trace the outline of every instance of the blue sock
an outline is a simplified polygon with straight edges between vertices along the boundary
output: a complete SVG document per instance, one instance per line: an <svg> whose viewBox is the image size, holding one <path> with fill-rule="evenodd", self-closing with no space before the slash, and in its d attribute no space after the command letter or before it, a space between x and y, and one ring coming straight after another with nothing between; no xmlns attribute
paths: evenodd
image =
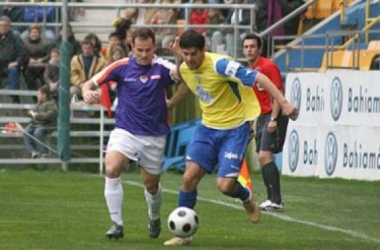
<svg viewBox="0 0 380 250"><path fill-rule="evenodd" d="M237 192L233 195L231 196L234 198L238 198L242 200L243 202L247 200L249 198L250 192L247 187L242 186L240 182L236 181L237 188Z"/></svg>
<svg viewBox="0 0 380 250"><path fill-rule="evenodd" d="M194 208L196 204L197 193L197 189L196 189L191 192L186 192L182 190L179 191L179 199L178 206L182 206L187 207L193 209L195 209Z"/></svg>

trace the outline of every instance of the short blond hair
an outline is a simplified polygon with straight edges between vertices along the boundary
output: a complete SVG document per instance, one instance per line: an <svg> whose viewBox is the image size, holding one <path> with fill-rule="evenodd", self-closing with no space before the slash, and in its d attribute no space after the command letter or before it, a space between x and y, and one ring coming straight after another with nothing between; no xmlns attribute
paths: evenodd
<svg viewBox="0 0 380 250"><path fill-rule="evenodd" d="M41 35L41 26L38 24L33 24L31 25L30 25L28 29L29 31L30 32L35 29L38 30L38 31Z"/></svg>

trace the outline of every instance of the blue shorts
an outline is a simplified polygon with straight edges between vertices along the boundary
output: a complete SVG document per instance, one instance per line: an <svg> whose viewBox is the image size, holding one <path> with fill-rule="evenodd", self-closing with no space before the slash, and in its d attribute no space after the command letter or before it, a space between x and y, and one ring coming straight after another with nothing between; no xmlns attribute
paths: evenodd
<svg viewBox="0 0 380 250"><path fill-rule="evenodd" d="M199 125L192 140L187 147L187 160L193 161L198 164L209 173L213 173L219 162L218 177L238 177L245 154L247 148L250 130L249 122L247 122L236 128L223 130L219 130L206 127L202 125Z"/></svg>

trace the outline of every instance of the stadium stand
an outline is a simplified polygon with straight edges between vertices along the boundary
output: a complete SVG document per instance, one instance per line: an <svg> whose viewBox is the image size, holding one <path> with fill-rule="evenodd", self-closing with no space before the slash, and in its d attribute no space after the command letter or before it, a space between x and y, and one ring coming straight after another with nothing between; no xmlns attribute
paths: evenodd
<svg viewBox="0 0 380 250"><path fill-rule="evenodd" d="M376 43L372 43L366 50L346 50L330 52L325 52L323 57L321 66L319 71L326 71L328 68L333 69L333 68L340 69L349 69L370 70L371 64L375 56L379 55L380 51L379 49L372 49L376 47Z"/></svg>
<svg viewBox="0 0 380 250"><path fill-rule="evenodd" d="M98 163L100 173L103 169L102 157L106 140L109 135L110 131L105 131L104 126L113 124L113 119L106 118L101 114L106 111L99 105L76 105L71 105L72 114L70 118L71 128L70 134L71 148L71 152L72 158L69 163L94 164ZM22 104L0 103L0 110L2 114L0 118L0 123L3 131L0 135L1 144L1 149L0 165L18 165L41 164L60 164L61 162L56 151L56 140L58 135L57 131L53 132L49 137L47 144L51 155L47 158L32 159L26 153L25 147L23 141L23 136L22 132L8 133L4 130L6 124L13 122L23 124L29 123L30 119L23 114L22 110L32 109L35 104ZM10 92L25 96L35 96L35 91L2 91L1 94L5 95ZM94 118L88 116L95 112L100 113L99 117ZM88 117L75 117L75 112L79 113Z"/></svg>

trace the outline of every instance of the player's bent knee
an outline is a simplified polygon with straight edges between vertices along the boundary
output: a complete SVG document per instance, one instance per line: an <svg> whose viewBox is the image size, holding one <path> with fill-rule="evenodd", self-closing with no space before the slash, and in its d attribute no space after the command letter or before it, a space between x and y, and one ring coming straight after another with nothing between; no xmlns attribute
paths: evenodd
<svg viewBox="0 0 380 250"><path fill-rule="evenodd" d="M183 190L188 192L194 190L196 187L198 183L202 177L202 175L197 173L186 173L183 175L182 188Z"/></svg>
<svg viewBox="0 0 380 250"><path fill-rule="evenodd" d="M122 166L111 165L107 165L106 168L106 176L110 178L118 178L120 175L121 174Z"/></svg>
<svg viewBox="0 0 380 250"><path fill-rule="evenodd" d="M231 195L235 194L235 181L233 180L218 180L217 184L218 188L224 195L229 196L233 196Z"/></svg>
<svg viewBox="0 0 380 250"><path fill-rule="evenodd" d="M196 163L188 160L186 170L183 176L181 189L186 192L190 192L194 190L197 186L199 182L202 178L205 173L205 171Z"/></svg>
<svg viewBox="0 0 380 250"><path fill-rule="evenodd" d="M152 195L153 195L157 194L159 186L157 185L159 184L146 184L145 187L148 193Z"/></svg>
<svg viewBox="0 0 380 250"><path fill-rule="evenodd" d="M128 163L128 159L123 155L117 152L111 152L106 154L106 176L110 178L117 178L119 177L124 166Z"/></svg>
<svg viewBox="0 0 380 250"><path fill-rule="evenodd" d="M147 192L151 194L152 195L156 194L158 192L159 186L159 180L151 179L149 180L144 180L143 183Z"/></svg>

